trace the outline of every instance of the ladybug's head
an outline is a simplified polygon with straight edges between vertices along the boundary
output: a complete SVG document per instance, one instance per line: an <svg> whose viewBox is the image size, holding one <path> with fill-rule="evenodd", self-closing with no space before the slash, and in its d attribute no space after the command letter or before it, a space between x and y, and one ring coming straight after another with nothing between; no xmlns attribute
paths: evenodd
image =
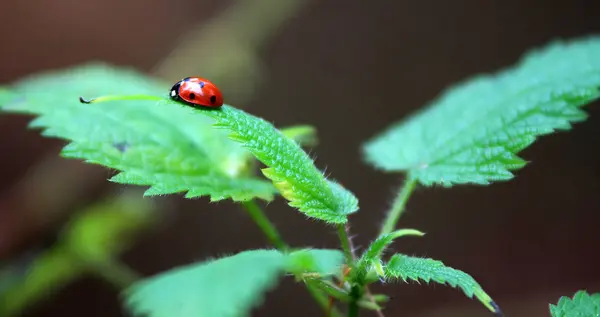
<svg viewBox="0 0 600 317"><path fill-rule="evenodd" d="M178 82L172 86L171 90L169 95L171 99L175 100L179 100L179 91L182 81L180 81Z"/></svg>
<svg viewBox="0 0 600 317"><path fill-rule="evenodd" d="M223 98L219 89L209 81L205 79L197 77L189 77L180 81L173 86L170 93L170 97L175 100L181 100L193 106L197 106L217 108L222 106L223 102Z"/></svg>

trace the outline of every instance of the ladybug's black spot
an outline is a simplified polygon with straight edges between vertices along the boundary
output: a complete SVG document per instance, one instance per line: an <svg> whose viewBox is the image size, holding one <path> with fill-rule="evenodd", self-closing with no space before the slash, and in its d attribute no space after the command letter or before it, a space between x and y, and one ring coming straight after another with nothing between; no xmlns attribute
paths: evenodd
<svg viewBox="0 0 600 317"><path fill-rule="evenodd" d="M194 93L190 93L189 95L189 99L194 100L196 96L195 95Z"/></svg>
<svg viewBox="0 0 600 317"><path fill-rule="evenodd" d="M199 81L200 87L200 88L204 88L205 84L205 83L201 81L200 83Z"/></svg>
<svg viewBox="0 0 600 317"><path fill-rule="evenodd" d="M213 105L216 101L216 96L214 95L213 94L210 98L211 105L212 103Z"/></svg>

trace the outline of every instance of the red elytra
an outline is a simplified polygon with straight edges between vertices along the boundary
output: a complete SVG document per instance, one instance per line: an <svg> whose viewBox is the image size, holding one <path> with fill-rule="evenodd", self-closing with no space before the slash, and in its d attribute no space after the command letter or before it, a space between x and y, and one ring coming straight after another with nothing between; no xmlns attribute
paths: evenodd
<svg viewBox="0 0 600 317"><path fill-rule="evenodd" d="M170 98L176 101L182 101L193 106L200 106L214 108L220 108L223 104L223 97L219 89L211 82L203 78L197 77L186 77L172 86L170 93Z"/></svg>

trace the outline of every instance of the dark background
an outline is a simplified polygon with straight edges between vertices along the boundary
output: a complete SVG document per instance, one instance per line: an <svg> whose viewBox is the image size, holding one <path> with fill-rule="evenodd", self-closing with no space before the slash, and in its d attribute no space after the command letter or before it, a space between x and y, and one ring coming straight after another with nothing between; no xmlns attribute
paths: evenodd
<svg viewBox="0 0 600 317"><path fill-rule="evenodd" d="M288 18L258 50L263 76L250 97L239 97L245 110L264 117L280 126L307 122L318 127L320 143L314 150L319 168L324 168L359 197L361 210L350 218L356 243L364 247L375 236L384 213L402 177L378 173L361 161L360 145L384 127L424 105L448 85L477 73L494 71L514 63L523 52L559 37L568 38L600 32L600 1L567 1L465 0L459 1L307 0L303 8ZM544 137L520 155L531 162L514 180L486 187L460 186L452 189L420 188L410 201L401 225L427 231L426 237L401 239L393 248L406 253L436 258L473 275L509 316L549 316L547 303L555 303L560 295L571 295L578 289L600 292L600 273L597 269L600 177L600 156L596 150L600 134L600 110L597 102L588 107L591 118L570 132ZM4 1L0 3L0 83L7 83L29 74L98 59L149 71L177 46L179 36L216 15L235 1L199 0L58 0L54 1ZM146 275L207 258L266 246L261 233L233 203L208 204L206 199L188 201L173 196L169 221L142 238L123 258L130 265ZM1 116L0 121L1 198L0 203L0 251L11 256L51 235L53 226L32 216L25 198L14 188L33 166L56 155L62 142L41 138L37 131L26 131L27 117ZM380 289L395 297L386 308L386 316L491 316L479 303L466 299L458 290L438 285L389 284ZM27 316L121 316L122 312L113 287L99 280L86 277L68 285L55 296L32 307ZM105 181L109 173L100 167L62 160L51 163L58 176L48 182L63 189L64 200L54 210L67 210L117 187ZM267 211L290 244L296 246L337 247L334 230L305 218L278 201L269 205ZM301 288L288 279L266 298L265 305L256 311L256 316L321 316L321 312ZM234 88L224 93L237 98ZM214 45L209 40L198 45Z"/></svg>

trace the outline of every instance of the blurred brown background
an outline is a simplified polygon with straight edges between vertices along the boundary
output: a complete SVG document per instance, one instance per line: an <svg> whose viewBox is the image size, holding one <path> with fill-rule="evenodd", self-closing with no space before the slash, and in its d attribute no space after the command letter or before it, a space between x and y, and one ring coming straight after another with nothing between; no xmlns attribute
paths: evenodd
<svg viewBox="0 0 600 317"><path fill-rule="evenodd" d="M251 71L227 73L223 80L227 100L281 126L306 122L317 127L321 142L315 149L319 165L359 196L361 211L350 218L358 245L365 246L376 234L384 212L402 178L379 173L361 162L360 144L389 124L421 107L451 83L480 72L488 72L512 64L525 51L559 37L572 37L600 32L600 2L591 0L568 1L466 0L459 1L301 0L257 50L261 79L251 88L253 95L234 88L241 82L252 80ZM591 118L571 131L543 138L521 155L532 162L512 181L486 187L464 186L449 189L420 189L412 198L401 224L428 232L423 239L403 239L393 247L406 253L433 257L473 275L509 316L549 316L547 303L555 303L560 295L571 295L578 289L600 292L597 227L600 220L600 155L595 149L600 137L600 110L597 102L588 108ZM0 6L0 83L6 83L32 73L98 59L163 75L170 80L203 73L172 73L155 67L180 43L178 37L217 16L238 1L196 0L85 0L1 1ZM65 219L64 213L118 187L105 181L112 173L97 166L86 166L76 161L48 160L56 155L62 142L41 138L37 131L26 131L27 117L0 116L0 251L3 258L52 239L53 230ZM267 246L261 233L239 208L228 202L209 205L206 199L189 201L174 195L167 222L144 237L123 258L129 265L147 275L201 259ZM378 288L394 296L384 313L389 316L491 316L479 303L466 299L459 291L443 286L393 284ZM98 279L88 278L72 283L54 297L33 307L27 316L123 316L114 288ZM337 247L334 230L306 219L278 201L269 205L267 211L292 246ZM323 314L301 288L288 279L266 298L265 305L256 311L256 316L319 316ZM35 206L23 196L23 179L41 161L59 176L38 180L49 206ZM200 43L186 43L208 52L219 45L209 35ZM281 13L262 10L264 16Z"/></svg>

